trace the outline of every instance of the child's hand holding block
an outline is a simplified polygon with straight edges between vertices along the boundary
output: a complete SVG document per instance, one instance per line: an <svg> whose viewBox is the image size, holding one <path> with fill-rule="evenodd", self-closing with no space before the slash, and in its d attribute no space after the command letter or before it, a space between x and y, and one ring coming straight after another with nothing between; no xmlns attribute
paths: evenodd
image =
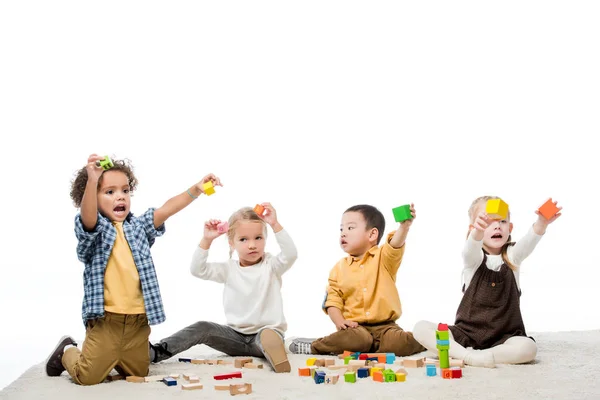
<svg viewBox="0 0 600 400"><path fill-rule="evenodd" d="M486 204L486 212L490 218L496 220L500 220L507 219L509 207L507 203L500 199L489 199Z"/></svg>
<svg viewBox="0 0 600 400"><path fill-rule="evenodd" d="M222 222L217 225L217 229L218 233L225 233L227 232L229 228L228 223L227 221L223 222Z"/></svg>
<svg viewBox="0 0 600 400"><path fill-rule="evenodd" d="M560 210L557 206L556 207L557 202L553 202L551 198L549 198L538 210L539 214L541 214L545 219L549 220L557 214Z"/></svg>
<svg viewBox="0 0 600 400"><path fill-rule="evenodd" d="M114 165L112 161L109 157L110 156L104 156L106 157L102 160L96 161L96 165L104 170L107 170L113 167L114 167Z"/></svg>
<svg viewBox="0 0 600 400"><path fill-rule="evenodd" d="M260 216L262 216L265 210L265 209L262 205L258 204L253 208L254 212Z"/></svg>
<svg viewBox="0 0 600 400"><path fill-rule="evenodd" d="M403 205L392 209L393 214L396 222L402 222L407 220L412 219L412 213L411 215L410 205Z"/></svg>
<svg viewBox="0 0 600 400"><path fill-rule="evenodd" d="M203 183L203 190L205 194L210 196L211 195L215 193L215 190L212 182L210 181Z"/></svg>

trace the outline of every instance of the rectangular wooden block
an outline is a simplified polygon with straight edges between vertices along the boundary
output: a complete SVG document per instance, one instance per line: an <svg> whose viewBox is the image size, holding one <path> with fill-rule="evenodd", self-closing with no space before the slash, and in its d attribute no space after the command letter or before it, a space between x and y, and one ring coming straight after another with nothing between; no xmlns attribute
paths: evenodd
<svg viewBox="0 0 600 400"><path fill-rule="evenodd" d="M192 383L188 384L183 384L182 386L182 390L196 390L203 389L203 385L199 383Z"/></svg>
<svg viewBox="0 0 600 400"><path fill-rule="evenodd" d="M238 368L242 368L244 365L245 364L254 362L252 358L236 358L234 361L234 367Z"/></svg>
<svg viewBox="0 0 600 400"><path fill-rule="evenodd" d="M165 376L163 375L156 375L152 376L149 376L145 377L145 382L153 382L162 381L162 378L163 380Z"/></svg>
<svg viewBox="0 0 600 400"><path fill-rule="evenodd" d="M249 383L245 383L241 384L231 384L230 387L230 394L233 395L244 394L248 394L252 393L252 385Z"/></svg>
<svg viewBox="0 0 600 400"><path fill-rule="evenodd" d="M263 369L263 364L250 363L246 363L245 365L244 363L244 368L257 369Z"/></svg>
<svg viewBox="0 0 600 400"><path fill-rule="evenodd" d="M146 382L145 379L145 377L133 376L127 376L126 379L127 382L138 383L142 383Z"/></svg>

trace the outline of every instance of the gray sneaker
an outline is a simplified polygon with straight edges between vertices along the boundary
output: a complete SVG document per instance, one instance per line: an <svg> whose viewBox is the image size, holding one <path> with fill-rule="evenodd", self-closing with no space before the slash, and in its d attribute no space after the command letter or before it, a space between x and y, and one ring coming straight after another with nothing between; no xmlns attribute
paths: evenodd
<svg viewBox="0 0 600 400"><path fill-rule="evenodd" d="M290 337L285 340L285 347L286 351L290 354L305 354L309 355L312 354L311 346L312 342L316 339L308 338Z"/></svg>
<svg viewBox="0 0 600 400"><path fill-rule="evenodd" d="M64 351L65 346L70 345L77 346L77 343L69 336L63 336L59 341L57 345L46 361L46 372L48 376L60 376L65 369L62 363L62 358Z"/></svg>

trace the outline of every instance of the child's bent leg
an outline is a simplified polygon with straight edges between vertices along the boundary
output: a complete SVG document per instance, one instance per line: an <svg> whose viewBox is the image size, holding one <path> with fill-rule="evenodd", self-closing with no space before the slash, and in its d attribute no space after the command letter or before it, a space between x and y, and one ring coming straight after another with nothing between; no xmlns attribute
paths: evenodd
<svg viewBox="0 0 600 400"><path fill-rule="evenodd" d="M246 355L249 350L243 335L236 331L231 327L205 321L200 321L185 328L177 332L173 335L152 346L152 355L151 362L159 362L169 358L194 346L200 344L204 344L214 349L230 355Z"/></svg>
<svg viewBox="0 0 600 400"><path fill-rule="evenodd" d="M404 331L395 323L388 324L369 328L374 339L375 347L374 351L378 353L393 353L398 356L408 356L427 350L413 337L413 333Z"/></svg>
<svg viewBox="0 0 600 400"><path fill-rule="evenodd" d="M494 356L495 362L501 364L520 364L530 362L534 360L537 353L537 346L535 342L528 337L522 336L515 336L508 339L502 344L494 347L490 349Z"/></svg>
<svg viewBox="0 0 600 400"><path fill-rule="evenodd" d="M276 331L272 329L266 328L260 331L254 338L253 345L258 347L259 349L270 364L276 373L290 372L291 368L284 345L284 338Z"/></svg>
<svg viewBox="0 0 600 400"><path fill-rule="evenodd" d="M81 352L77 347L70 348L65 351L62 360L64 366L75 382L81 385L93 385L103 382L115 366L117 364L118 356L117 352L121 337L119 333L112 327L110 318L108 315L103 318L87 322L88 326L86 330L86 335Z"/></svg>
<svg viewBox="0 0 600 400"><path fill-rule="evenodd" d="M363 326L357 326L359 327L340 330L328 336L316 340L311 344L312 354L332 355L342 354L344 351L361 352L369 352L373 342L373 338L369 332Z"/></svg>
<svg viewBox="0 0 600 400"><path fill-rule="evenodd" d="M150 360L149 362L148 340L150 333L150 327L146 315L127 315L125 321L123 337L123 344L120 353L120 359L117 370L126 376L147 376L149 369Z"/></svg>
<svg viewBox="0 0 600 400"><path fill-rule="evenodd" d="M455 341L451 331L449 331L450 344L448 353L450 357L460 360L464 360L467 365L492 368L495 367L494 355L488 350L468 350ZM437 324L427 321L419 321L415 326L413 330L414 338L421 344L431 352L438 353L436 336Z"/></svg>

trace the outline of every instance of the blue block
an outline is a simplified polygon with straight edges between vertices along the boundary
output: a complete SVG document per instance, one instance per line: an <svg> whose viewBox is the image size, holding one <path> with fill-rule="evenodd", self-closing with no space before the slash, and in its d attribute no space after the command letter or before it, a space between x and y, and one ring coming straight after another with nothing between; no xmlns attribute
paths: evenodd
<svg viewBox="0 0 600 400"><path fill-rule="evenodd" d="M325 372L321 371L316 371L314 375L314 379L316 384L324 383L325 377L326 376Z"/></svg>
<svg viewBox="0 0 600 400"><path fill-rule="evenodd" d="M366 359L368 360L366 361L374 361L378 362L378 357L371 357Z"/></svg>
<svg viewBox="0 0 600 400"><path fill-rule="evenodd" d="M191 358L179 358L178 361L181 362L191 363Z"/></svg>
<svg viewBox="0 0 600 400"><path fill-rule="evenodd" d="M449 340L442 340L438 339L437 342L438 345L447 346L449 346Z"/></svg>
<svg viewBox="0 0 600 400"><path fill-rule="evenodd" d="M357 352L350 355L350 358L351 356L353 360L358 360L360 355L360 352Z"/></svg>
<svg viewBox="0 0 600 400"><path fill-rule="evenodd" d="M386 364L394 364L395 360L396 357L394 353L386 353Z"/></svg>
<svg viewBox="0 0 600 400"><path fill-rule="evenodd" d="M177 380L173 378L169 377L164 377L162 381L164 383L168 386L173 386L177 385Z"/></svg>
<svg viewBox="0 0 600 400"><path fill-rule="evenodd" d="M369 368L360 368L357 370L357 374L358 378L368 378L369 376Z"/></svg>
<svg viewBox="0 0 600 400"><path fill-rule="evenodd" d="M431 365L430 364L426 365L426 372L427 376L436 376L436 369L435 365Z"/></svg>

